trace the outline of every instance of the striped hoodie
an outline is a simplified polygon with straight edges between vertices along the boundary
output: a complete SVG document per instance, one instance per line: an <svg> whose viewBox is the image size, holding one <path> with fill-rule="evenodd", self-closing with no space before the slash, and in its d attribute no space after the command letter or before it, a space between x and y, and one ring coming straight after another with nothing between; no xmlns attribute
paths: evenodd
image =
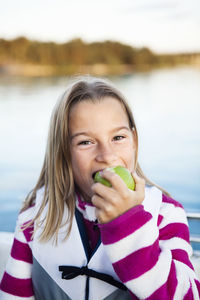
<svg viewBox="0 0 200 300"><path fill-rule="evenodd" d="M126 285L133 299L166 300L170 299L179 300L196 300L200 299L200 284L195 274L190 259L192 253L192 249L189 243L189 231L186 216L183 208L179 203L163 194L156 221L152 213L143 205L136 206L114 220L106 224L98 224L100 230L102 243L116 273L121 282ZM1 282L0 300L34 300L34 289L31 277L33 260L31 235L33 228L29 228L22 232L20 229L24 222L24 217L22 224L20 214L16 228L15 236L9 259ZM28 222L35 213L35 207L31 207L25 213ZM78 208L86 219L85 206L77 204ZM88 207L90 211L94 208Z"/></svg>

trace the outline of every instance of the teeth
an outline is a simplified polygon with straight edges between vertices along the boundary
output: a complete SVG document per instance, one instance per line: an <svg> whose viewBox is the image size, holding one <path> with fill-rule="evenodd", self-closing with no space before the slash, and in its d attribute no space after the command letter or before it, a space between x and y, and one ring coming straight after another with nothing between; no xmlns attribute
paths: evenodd
<svg viewBox="0 0 200 300"><path fill-rule="evenodd" d="M113 169L113 167L106 167L104 170L109 170L111 172L115 173ZM95 171L92 175L93 180L94 178L96 173L99 172L101 173L103 170L102 168L102 170L99 170Z"/></svg>
<svg viewBox="0 0 200 300"><path fill-rule="evenodd" d="M115 173L114 168L115 167L109 167L105 169L109 171L111 171L109 172Z"/></svg>

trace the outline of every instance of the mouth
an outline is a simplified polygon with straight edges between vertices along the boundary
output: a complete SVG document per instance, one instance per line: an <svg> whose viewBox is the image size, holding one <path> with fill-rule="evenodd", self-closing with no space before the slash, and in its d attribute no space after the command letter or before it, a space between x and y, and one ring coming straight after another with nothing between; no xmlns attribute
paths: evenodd
<svg viewBox="0 0 200 300"><path fill-rule="evenodd" d="M95 174L98 172L103 171L103 169L98 169L100 170L96 170L96 171L92 173L92 178L94 181Z"/></svg>
<svg viewBox="0 0 200 300"><path fill-rule="evenodd" d="M94 180L95 174L99 171L95 171L92 175L92 179Z"/></svg>
<svg viewBox="0 0 200 300"><path fill-rule="evenodd" d="M95 174L98 172L100 172L106 169L108 169L108 170L118 166L126 167L122 165L117 164L119 165L113 166L108 166L104 168L97 170L92 173L92 178L94 181Z"/></svg>

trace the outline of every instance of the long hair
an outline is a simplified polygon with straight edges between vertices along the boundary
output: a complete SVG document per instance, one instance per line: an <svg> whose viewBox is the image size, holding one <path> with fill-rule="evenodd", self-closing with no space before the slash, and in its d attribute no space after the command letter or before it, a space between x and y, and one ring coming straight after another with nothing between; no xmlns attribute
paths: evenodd
<svg viewBox="0 0 200 300"><path fill-rule="evenodd" d="M64 209L67 205L68 217L67 222L69 223L68 232L66 232L66 237L70 234L75 208L75 186L72 169L70 153L69 122L69 118L70 112L73 106L82 101L89 100L94 102L96 101L100 101L106 97L111 97L119 101L123 106L127 114L130 128L134 129L136 138L135 169L138 175L145 179L146 184L151 186L154 185L161 189L163 193L168 194L168 193L148 179L144 174L138 162L138 135L136 126L131 109L123 95L108 81L94 77L86 76L78 79L69 86L66 91L61 97L55 106L51 117L48 136L45 156L41 172L38 181L33 189L26 198L22 207L21 211L25 210L34 204L37 192L39 189L44 188L43 201L36 215L32 221L37 223L46 205L47 205L47 213L45 219L41 221L44 225L40 238L41 241L47 241L53 237L57 240L59 228L61 227L63 217Z"/></svg>

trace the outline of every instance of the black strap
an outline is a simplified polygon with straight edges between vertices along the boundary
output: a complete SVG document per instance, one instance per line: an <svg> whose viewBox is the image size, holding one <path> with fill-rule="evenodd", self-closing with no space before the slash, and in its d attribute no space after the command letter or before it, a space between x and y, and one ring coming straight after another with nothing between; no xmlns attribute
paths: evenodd
<svg viewBox="0 0 200 300"><path fill-rule="evenodd" d="M87 276L96 278L106 282L118 288L123 290L127 290L126 286L124 285L120 282L116 280L110 275L103 273L98 272L91 269L87 269L89 268L86 266L81 267L81 268L73 266L59 266L59 271L62 271L62 279L70 280L80 275L85 275Z"/></svg>

